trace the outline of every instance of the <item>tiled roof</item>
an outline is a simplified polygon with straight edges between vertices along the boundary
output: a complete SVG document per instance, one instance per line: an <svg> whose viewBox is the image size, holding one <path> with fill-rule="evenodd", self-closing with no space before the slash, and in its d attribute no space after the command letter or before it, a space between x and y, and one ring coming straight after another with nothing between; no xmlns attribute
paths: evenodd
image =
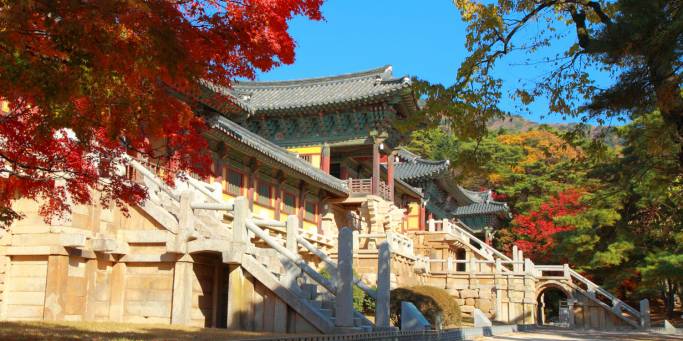
<svg viewBox="0 0 683 341"><path fill-rule="evenodd" d="M375 103L388 97L400 99L399 103L408 110L417 111L417 103L413 95L410 77L393 78L391 65L362 72L327 77L303 79L288 81L259 82L241 81L234 82L231 89L211 84L205 84L208 88L228 96L237 101L237 105L254 114L273 112L288 113L297 111L316 110L324 108L337 108L344 106L371 103Z"/></svg>
<svg viewBox="0 0 683 341"><path fill-rule="evenodd" d="M398 149L397 153L401 162L395 164L395 177L404 181L418 180L424 178L432 178L440 175L448 170L449 166L449 160L440 160L438 161L423 159L415 154L403 149Z"/></svg>
<svg viewBox="0 0 683 341"><path fill-rule="evenodd" d="M457 207L451 212L456 216L461 216L483 214L489 214L501 212L507 212L508 208L506 204L498 202L491 202L487 203L478 203L462 206Z"/></svg>
<svg viewBox="0 0 683 341"><path fill-rule="evenodd" d="M292 153L230 120L220 115L215 115L207 120L209 127L220 131L241 143L272 159L273 159L295 172L310 178L315 181L341 194L348 194L348 190L345 182L314 167L311 164Z"/></svg>
<svg viewBox="0 0 683 341"><path fill-rule="evenodd" d="M485 203L493 201L492 194L491 190L479 191L474 191L466 189L461 186L457 186L456 200L461 202L478 203Z"/></svg>

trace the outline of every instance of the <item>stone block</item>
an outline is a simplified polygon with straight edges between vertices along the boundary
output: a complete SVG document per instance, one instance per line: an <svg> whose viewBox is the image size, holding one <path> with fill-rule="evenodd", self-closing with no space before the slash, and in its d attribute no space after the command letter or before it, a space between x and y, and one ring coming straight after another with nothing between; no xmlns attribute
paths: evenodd
<svg viewBox="0 0 683 341"><path fill-rule="evenodd" d="M478 294L478 298L487 299L491 298L493 296L492 291L491 289L486 289L480 288Z"/></svg>
<svg viewBox="0 0 683 341"><path fill-rule="evenodd" d="M157 317L168 318L171 313L171 303L165 304L155 302L153 305L148 302L136 302L130 301L126 303L126 310L127 315L147 317Z"/></svg>
<svg viewBox="0 0 683 341"><path fill-rule="evenodd" d="M38 305L43 306L45 297L43 292L12 292L7 298L7 305Z"/></svg>
<svg viewBox="0 0 683 341"><path fill-rule="evenodd" d="M448 291L448 293L455 298L461 298L459 290L451 288L450 288L446 290Z"/></svg>
<svg viewBox="0 0 683 341"><path fill-rule="evenodd" d="M471 314L475 308L473 306L461 305L460 308L461 312L466 313L467 313Z"/></svg>
<svg viewBox="0 0 683 341"><path fill-rule="evenodd" d="M465 301L465 305L470 306L474 306L475 304L475 299L473 298L466 298Z"/></svg>
<svg viewBox="0 0 683 341"><path fill-rule="evenodd" d="M460 291L460 293L461 297L466 298L473 298L478 297L478 293L477 290L473 289L464 289Z"/></svg>
<svg viewBox="0 0 683 341"><path fill-rule="evenodd" d="M475 306L484 312L489 312L493 307L493 302L489 299L476 299L475 302L476 303Z"/></svg>
<svg viewBox="0 0 683 341"><path fill-rule="evenodd" d="M478 309L474 309L473 312L474 327L476 328L487 327L491 327L492 323L488 318L482 311Z"/></svg>

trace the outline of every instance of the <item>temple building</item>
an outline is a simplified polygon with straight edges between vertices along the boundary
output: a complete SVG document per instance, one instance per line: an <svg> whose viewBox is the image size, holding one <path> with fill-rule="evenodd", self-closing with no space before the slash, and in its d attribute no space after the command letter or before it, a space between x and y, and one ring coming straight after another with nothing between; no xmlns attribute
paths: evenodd
<svg viewBox="0 0 683 341"><path fill-rule="evenodd" d="M468 190L457 184L455 177L450 169L448 160L428 160L402 148L397 151L398 161L395 166L396 178L422 190L426 217L439 220L446 219L458 221L475 234L481 234L499 227L509 216L509 210L506 204L494 200L491 191L474 191Z"/></svg>
<svg viewBox="0 0 683 341"><path fill-rule="evenodd" d="M502 323L532 323L543 320L539 314L539 296L546 290L561 290L568 299L584 286L590 291L598 287L565 265L537 266L515 248L510 258L476 236L499 225L507 216L507 205L493 200L490 192L467 191L456 183L446 160L426 160L402 148L408 138L393 126L397 121L416 114L418 108L409 77L393 77L390 65L368 71L329 77L273 82L236 82L231 89L208 83L200 94L180 94L207 123L210 128L205 134L213 160L211 177L178 177L173 187L160 179L165 165L132 154L118 161L122 175L147 187L149 199L132 207L74 205L70 215L47 223L40 214L40 202L18 198L12 208L25 215L0 236L0 320L99 321L172 324L279 333L340 333L391 329L389 318L389 289L402 286L429 285L446 289L459 303L463 312L471 315L476 309ZM643 316L631 307L631 318L616 312L628 306L614 297L607 296L613 307L595 299L596 291L579 297L576 323L591 327L608 322L613 325L641 323ZM374 322L353 308L353 285L377 300ZM321 275L324 269L333 279Z"/></svg>

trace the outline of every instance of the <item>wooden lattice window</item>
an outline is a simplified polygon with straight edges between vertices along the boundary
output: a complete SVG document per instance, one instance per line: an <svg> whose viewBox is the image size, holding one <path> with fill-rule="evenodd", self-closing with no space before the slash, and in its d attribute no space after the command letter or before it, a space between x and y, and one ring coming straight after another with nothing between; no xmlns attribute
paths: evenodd
<svg viewBox="0 0 683 341"><path fill-rule="evenodd" d="M314 201L308 200L306 200L304 206L304 220L306 220L310 222L317 223L318 219L318 203Z"/></svg>
<svg viewBox="0 0 683 341"><path fill-rule="evenodd" d="M227 173L227 193L236 196L242 195L244 187L244 175L241 173L233 169L228 169Z"/></svg>
<svg viewBox="0 0 683 341"><path fill-rule="evenodd" d="M302 159L311 164L312 164L313 154L301 154L300 157Z"/></svg>
<svg viewBox="0 0 683 341"><path fill-rule="evenodd" d="M273 190L272 185L268 182L259 179L257 183L257 197L256 199L257 203L271 207L273 198Z"/></svg>
<svg viewBox="0 0 683 341"><path fill-rule="evenodd" d="M295 214L296 212L296 195L292 193L288 192L283 192L282 212L286 214Z"/></svg>

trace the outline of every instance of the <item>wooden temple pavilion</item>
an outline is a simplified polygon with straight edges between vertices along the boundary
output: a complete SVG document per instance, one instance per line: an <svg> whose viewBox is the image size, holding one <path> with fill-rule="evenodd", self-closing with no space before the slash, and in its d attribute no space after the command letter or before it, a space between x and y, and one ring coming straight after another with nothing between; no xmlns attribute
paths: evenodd
<svg viewBox="0 0 683 341"><path fill-rule="evenodd" d="M138 323L163 323L281 333L335 333L389 329L388 308L389 288L419 284L444 287L457 299L466 314L476 309L503 323L535 323L540 294L549 287L558 288L574 300L583 289L594 292L576 298L577 325L640 323L646 316L602 290L596 293L607 297L612 307L595 298L597 286L565 266L537 266L516 249L510 258L471 234L496 225L507 213L506 205L494 201L487 192L471 192L454 183L447 161L426 160L399 147L407 139L393 126L396 121L417 113L416 100L409 77L393 77L390 65L367 71L337 76L278 82L237 82L230 90L206 82L203 94L184 97L211 127L205 135L213 158L213 174L209 179L179 178L173 188L159 178L164 169L154 161L127 157L119 161L122 174L148 187L149 199L125 213L118 206L76 205L69 216L48 223L39 215L40 203L20 198L13 207L26 216L0 235L0 320L111 321ZM373 322L352 307L352 285L377 298L377 319ZM337 276L331 281L320 274L322 268ZM614 312L627 309L631 317Z"/></svg>

